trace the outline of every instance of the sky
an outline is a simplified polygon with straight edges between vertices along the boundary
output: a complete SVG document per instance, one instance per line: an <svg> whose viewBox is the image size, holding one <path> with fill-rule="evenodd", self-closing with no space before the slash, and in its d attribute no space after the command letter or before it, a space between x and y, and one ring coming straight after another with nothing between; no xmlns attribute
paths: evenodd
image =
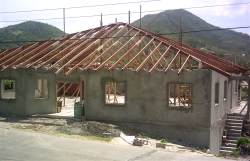
<svg viewBox="0 0 250 161"><path fill-rule="evenodd" d="M128 22L128 11L131 11L131 22L140 18L139 17L140 5L142 6L142 15L159 13L159 12L170 9L191 8L187 10L200 17L209 23L221 27L226 28L244 26L250 26L250 0L173 0L100 0L41 0L37 1L33 0L0 0L0 28L19 23L28 20L35 20L53 25L63 30L63 8L67 8L65 10L66 24L65 29L67 33L72 33L85 30L94 27L100 26L100 15L103 14L103 25L113 23L117 20L119 22ZM249 34L250 36L250 28L245 29L238 29L237 31ZM27 12L15 12L18 11L41 10L42 9L56 9L54 10L37 11ZM191 7L210 6L213 5L225 5L224 6L197 8L193 8ZM114 4L116 3L120 3L119 5L102 5L105 4ZM134 2L129 4L121 4L121 3ZM246 3L240 5L235 3ZM236 4L234 5L227 5L224 4ZM69 8L71 7L80 7L78 8ZM141 3L134 3L139 1ZM96 7L89 7L94 6ZM16 13L9 13L14 12Z"/></svg>

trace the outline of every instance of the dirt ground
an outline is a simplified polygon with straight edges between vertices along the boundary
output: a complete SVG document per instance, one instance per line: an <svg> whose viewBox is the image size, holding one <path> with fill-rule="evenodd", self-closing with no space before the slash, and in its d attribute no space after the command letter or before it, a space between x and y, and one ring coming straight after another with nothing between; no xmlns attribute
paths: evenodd
<svg viewBox="0 0 250 161"><path fill-rule="evenodd" d="M57 118L35 117L27 117L23 118L15 117L0 117L0 122L6 122L13 128L32 131L49 134L62 136L69 137L76 137L82 139L95 140L107 142L113 144L117 144L127 146L133 146L125 142L120 136L119 138L121 132L130 135L134 135L140 138L146 139L148 142L147 144L142 146L147 146L151 148L155 148L157 143L158 143L162 140L150 138L139 132L133 129L126 127L122 127L110 123L106 123L93 121L86 121L82 122L78 120L71 118ZM213 155L206 153L209 151L206 149L201 149L194 147L188 147L172 143L168 141L165 150L173 152L193 152L205 155Z"/></svg>

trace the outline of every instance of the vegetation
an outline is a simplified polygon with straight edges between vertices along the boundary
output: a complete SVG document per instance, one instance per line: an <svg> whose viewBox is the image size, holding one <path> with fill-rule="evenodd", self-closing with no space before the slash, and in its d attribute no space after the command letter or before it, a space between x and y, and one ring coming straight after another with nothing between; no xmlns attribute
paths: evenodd
<svg viewBox="0 0 250 161"><path fill-rule="evenodd" d="M168 141L166 138L164 138L160 140L160 142L165 144L169 142Z"/></svg>
<svg viewBox="0 0 250 161"><path fill-rule="evenodd" d="M214 52L218 55L230 60L239 62L242 64L250 66L250 36L246 34L241 33L230 30L216 30L221 28L212 25L206 22L200 18L193 14L183 9L177 10L168 10L157 14L153 14L147 15L142 18L142 28L146 29L150 31L176 40L179 41L180 25L183 33L183 42L193 47L206 51ZM211 30L217 29L213 31L193 32L188 32L190 31ZM134 22L134 25L139 26L139 20Z"/></svg>
<svg viewBox="0 0 250 161"><path fill-rule="evenodd" d="M237 142L237 146L238 150L240 153L241 154L246 155L250 155L250 139L246 137L241 137Z"/></svg>
<svg viewBox="0 0 250 161"><path fill-rule="evenodd" d="M3 82L2 81L4 88L4 90L9 90L14 89L14 87L15 81L13 80L2 80Z"/></svg>
<svg viewBox="0 0 250 161"><path fill-rule="evenodd" d="M0 50L3 49L9 48L16 47L25 43L21 41L32 41L45 40L62 36L64 33L59 29L53 26L43 23L32 21L28 21L15 25L9 26L4 28L0 28L0 42L13 42L11 43L0 43Z"/></svg>

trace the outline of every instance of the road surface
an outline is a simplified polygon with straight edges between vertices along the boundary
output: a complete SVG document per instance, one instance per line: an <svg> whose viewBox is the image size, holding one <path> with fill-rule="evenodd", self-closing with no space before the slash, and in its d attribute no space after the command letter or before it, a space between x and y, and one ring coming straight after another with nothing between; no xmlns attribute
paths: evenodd
<svg viewBox="0 0 250 161"><path fill-rule="evenodd" d="M169 152L163 149L159 149L147 147L136 147L128 145L123 145L87 140L82 140L74 138L68 138L51 135L43 134L34 132L26 131L11 128L9 124L5 122L0 122L0 161L68 161L137 161L196 161L228 161L228 159L200 154L192 152Z"/></svg>

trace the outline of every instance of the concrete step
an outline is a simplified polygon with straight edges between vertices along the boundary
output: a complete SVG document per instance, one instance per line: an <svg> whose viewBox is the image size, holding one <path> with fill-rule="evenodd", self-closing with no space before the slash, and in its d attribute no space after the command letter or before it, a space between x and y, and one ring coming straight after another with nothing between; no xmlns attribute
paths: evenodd
<svg viewBox="0 0 250 161"><path fill-rule="evenodd" d="M237 144L235 143L225 143L221 146L232 147L236 148L237 146Z"/></svg>
<svg viewBox="0 0 250 161"><path fill-rule="evenodd" d="M239 123L243 123L243 120L237 119L226 119L226 122L232 122Z"/></svg>
<svg viewBox="0 0 250 161"><path fill-rule="evenodd" d="M220 153L226 154L230 154L234 151L228 150L222 150L221 148Z"/></svg>
<svg viewBox="0 0 250 161"><path fill-rule="evenodd" d="M232 133L236 132L241 133L242 131L242 129L227 129L227 133L229 133L234 132Z"/></svg>
<svg viewBox="0 0 250 161"><path fill-rule="evenodd" d="M236 147L231 147L225 146L221 146L221 148L219 149L223 150L227 150L232 151L236 150Z"/></svg>
<svg viewBox="0 0 250 161"><path fill-rule="evenodd" d="M227 116L239 116L244 117L244 115L237 113L228 113Z"/></svg>
<svg viewBox="0 0 250 161"><path fill-rule="evenodd" d="M229 132L231 133L227 133L227 137L231 136L236 137L240 137L241 135L241 133L235 133Z"/></svg>
<svg viewBox="0 0 250 161"><path fill-rule="evenodd" d="M227 136L227 139L230 140L236 140L236 141L241 137L231 136Z"/></svg>
<svg viewBox="0 0 250 161"><path fill-rule="evenodd" d="M225 143L229 144L229 143L233 144L237 144L237 140L233 140L227 139L226 138Z"/></svg>
<svg viewBox="0 0 250 161"><path fill-rule="evenodd" d="M231 117L240 118L241 119L245 117L246 116L240 115L231 115L229 114L228 113L227 118Z"/></svg>
<svg viewBox="0 0 250 161"><path fill-rule="evenodd" d="M226 125L226 128L230 130L233 129L235 129L242 130L242 126L238 126Z"/></svg>
<svg viewBox="0 0 250 161"><path fill-rule="evenodd" d="M243 117L235 116L227 116L227 119L234 120L244 120Z"/></svg>
<svg viewBox="0 0 250 161"><path fill-rule="evenodd" d="M242 126L243 125L242 121L241 123L235 122L230 122L226 121L227 126L228 125L237 126Z"/></svg>

